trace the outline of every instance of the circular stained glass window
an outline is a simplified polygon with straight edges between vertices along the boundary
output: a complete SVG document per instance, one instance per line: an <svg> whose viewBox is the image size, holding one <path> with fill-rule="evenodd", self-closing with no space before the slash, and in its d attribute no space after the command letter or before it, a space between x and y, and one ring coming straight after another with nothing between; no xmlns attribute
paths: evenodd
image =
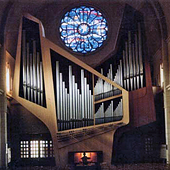
<svg viewBox="0 0 170 170"><path fill-rule="evenodd" d="M72 49L75 52L86 53L94 51L98 48L102 46L103 42L106 41L108 28L106 19L105 19L100 11L96 10L92 7L80 6L81 7L70 9L72 10L66 13L61 21L60 29L61 37L62 40L68 48Z"/></svg>

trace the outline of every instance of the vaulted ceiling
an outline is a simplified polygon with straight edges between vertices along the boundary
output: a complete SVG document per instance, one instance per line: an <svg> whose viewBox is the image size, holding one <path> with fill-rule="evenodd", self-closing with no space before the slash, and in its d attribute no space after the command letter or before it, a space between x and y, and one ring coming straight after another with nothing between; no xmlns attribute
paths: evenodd
<svg viewBox="0 0 170 170"><path fill-rule="evenodd" d="M34 16L41 20L44 27L45 28L46 38L65 49L66 49L61 40L60 40L58 28L62 17L66 11L80 4L88 4L98 8L104 13L108 21L109 25L109 30L107 43L99 50L91 54L85 56L77 54L72 54L74 55L88 64L92 66L95 66L100 63L113 53L116 53L116 47L120 44L117 44L117 40L122 19L125 5L127 4L140 11L144 16L145 27L147 40L148 50L149 50L148 55L151 56L157 51L160 46L161 41L160 38L160 30L157 17L151 5L147 1L143 0L97 0L82 0L84 1L76 0L13 0L11 8L9 11L8 18L6 24L5 38L6 42L6 47L9 53L15 58L16 52L18 34L18 30L21 17L23 13L29 13ZM3 16L4 11L9 1L1 0L0 3L0 16ZM170 3L168 3L168 7L170 7Z"/></svg>

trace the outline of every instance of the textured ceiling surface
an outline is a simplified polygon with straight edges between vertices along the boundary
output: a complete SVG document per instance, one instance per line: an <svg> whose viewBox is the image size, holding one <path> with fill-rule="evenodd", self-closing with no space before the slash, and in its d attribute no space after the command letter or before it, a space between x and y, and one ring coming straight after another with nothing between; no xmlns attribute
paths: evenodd
<svg viewBox="0 0 170 170"><path fill-rule="evenodd" d="M109 37L106 43L101 49L91 54L85 56L77 54L73 54L78 58L90 65L95 66L101 62L111 54L115 51L116 47L117 40L123 14L125 3L140 11L144 13L146 18L147 19L149 15L152 16L149 20L146 20L146 27L148 31L145 32L148 37L148 45L152 46L152 50L148 53L151 55L155 52L160 44L158 36L155 40L154 35L158 35L159 29L157 22L156 17L151 9L146 5L144 0L121 0L117 1L113 0L95 0L91 1L69 0L15 0L17 1L12 1L13 3L8 15L8 19L6 25L6 30L5 34L6 40L6 47L9 53L15 58L16 52L18 34L18 30L21 17L23 13L29 13L34 16L41 20L43 25L45 29L46 37L53 42L63 48L65 48L59 36L58 28L62 17L67 10L79 4L88 4L94 6L100 9L105 14L107 19L109 23ZM0 17L3 13L8 1L0 0Z"/></svg>

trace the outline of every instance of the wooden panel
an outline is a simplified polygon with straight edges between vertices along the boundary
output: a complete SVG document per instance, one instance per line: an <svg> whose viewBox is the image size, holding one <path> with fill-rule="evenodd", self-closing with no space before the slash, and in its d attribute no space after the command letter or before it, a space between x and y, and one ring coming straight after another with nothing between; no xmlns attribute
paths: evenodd
<svg viewBox="0 0 170 170"><path fill-rule="evenodd" d="M133 126L137 127L148 124L154 121L156 121L156 116L155 112L154 99L152 91L152 89L147 89L147 87L134 91L132 91L129 93L130 103L130 124Z"/></svg>

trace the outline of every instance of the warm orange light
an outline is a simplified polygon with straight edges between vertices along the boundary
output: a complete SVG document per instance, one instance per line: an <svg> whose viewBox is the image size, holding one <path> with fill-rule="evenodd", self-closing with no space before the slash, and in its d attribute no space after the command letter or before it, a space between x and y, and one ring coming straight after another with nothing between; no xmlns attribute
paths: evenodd
<svg viewBox="0 0 170 170"><path fill-rule="evenodd" d="M97 153L95 152L85 152L85 157L86 155L89 159L87 160L90 162L97 162ZM74 163L82 163L82 157L84 156L83 152L78 152L80 153L75 153L74 156Z"/></svg>

